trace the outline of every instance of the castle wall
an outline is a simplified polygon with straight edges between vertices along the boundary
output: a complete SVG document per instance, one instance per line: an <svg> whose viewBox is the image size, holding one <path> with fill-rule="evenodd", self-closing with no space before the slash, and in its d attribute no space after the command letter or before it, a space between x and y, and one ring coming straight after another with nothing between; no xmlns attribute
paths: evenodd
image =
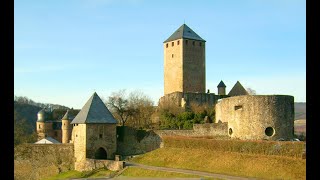
<svg viewBox="0 0 320 180"><path fill-rule="evenodd" d="M205 42L187 39L184 39L182 44L183 54L183 91L181 92L195 92L204 93L206 92L206 88L205 57Z"/></svg>
<svg viewBox="0 0 320 180"><path fill-rule="evenodd" d="M188 93L178 92L174 92L161 97L159 100L159 106L168 105L172 105L181 106L181 100L183 97L185 102L186 102L185 106L190 106L190 104L195 103L199 105L203 105L205 104L210 106L214 106L217 103L218 99L229 97L226 95L216 95L213 93Z"/></svg>
<svg viewBox="0 0 320 180"><path fill-rule="evenodd" d="M14 179L25 180L33 180L44 179L47 177L53 176L59 173L68 171L74 169L74 153L73 144L22 144L14 147Z"/></svg>
<svg viewBox="0 0 320 180"><path fill-rule="evenodd" d="M87 133L86 140L87 147L86 152L86 157L89 158L95 158L95 153L101 146L107 153L108 160L109 159L114 159L114 158L116 151L117 146L116 137L116 124L85 124L87 125L86 129Z"/></svg>
<svg viewBox="0 0 320 180"><path fill-rule="evenodd" d="M168 94L177 91L183 92L183 73L182 56L183 52L182 51L182 39L180 39L169 42L163 44L164 48L164 94ZM172 46L172 43L174 43L174 46ZM179 44L178 46L178 42L179 40ZM167 46L168 43L168 48Z"/></svg>
<svg viewBox="0 0 320 180"><path fill-rule="evenodd" d="M138 154L142 154L156 149L159 148L162 141L158 134L151 130L150 131L138 130L135 129L130 127L118 127L118 138L119 136L117 143L117 154L119 154L125 156ZM120 129L122 129L122 132L119 132Z"/></svg>
<svg viewBox="0 0 320 180"><path fill-rule="evenodd" d="M223 99L216 104L216 121L228 122L228 133L231 138L248 139L260 139L275 140L280 138L289 139L293 138L294 116L294 96L278 95L246 95L244 96L237 96Z"/></svg>
<svg viewBox="0 0 320 180"><path fill-rule="evenodd" d="M74 145L75 164L75 170L77 170L81 168L81 162L85 161L86 157L86 141L87 143L86 134L86 124L73 124L72 139L71 143L75 144Z"/></svg>
<svg viewBox="0 0 320 180"><path fill-rule="evenodd" d="M161 137L166 136L178 136L193 137L206 136L210 136L223 137L228 136L227 131L228 123L207 123L203 124L194 124L193 126L193 130L155 130L154 132Z"/></svg>
<svg viewBox="0 0 320 180"><path fill-rule="evenodd" d="M86 159L83 163L83 167L82 171L90 171L96 169L103 168L107 168L107 169L112 171L116 171L120 170L124 168L124 161L105 160L91 159Z"/></svg>

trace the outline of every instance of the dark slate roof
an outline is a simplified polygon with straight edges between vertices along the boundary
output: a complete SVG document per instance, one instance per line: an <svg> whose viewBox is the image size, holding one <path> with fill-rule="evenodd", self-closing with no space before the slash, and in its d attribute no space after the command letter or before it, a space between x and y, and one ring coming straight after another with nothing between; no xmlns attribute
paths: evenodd
<svg viewBox="0 0 320 180"><path fill-rule="evenodd" d="M226 87L226 86L222 80L221 80L217 87Z"/></svg>
<svg viewBox="0 0 320 180"><path fill-rule="evenodd" d="M69 110L67 110L67 111L63 117L62 120L71 120L72 119L69 113Z"/></svg>
<svg viewBox="0 0 320 180"><path fill-rule="evenodd" d="M168 39L164 41L164 43L178 39L182 39L181 38L185 39L189 39L203 41L205 42L205 40L203 39L190 28L185 24L184 24L178 28Z"/></svg>
<svg viewBox="0 0 320 180"><path fill-rule="evenodd" d="M248 95L248 93L245 89L240 83L238 80L236 83L230 91L228 95L231 96L237 96L244 95Z"/></svg>
<svg viewBox="0 0 320 180"><path fill-rule="evenodd" d="M80 123L78 124L98 123L107 123L114 124L118 122L116 120L107 108L103 102L97 94L98 93L94 93L86 103L81 110L73 120L71 123L71 124Z"/></svg>

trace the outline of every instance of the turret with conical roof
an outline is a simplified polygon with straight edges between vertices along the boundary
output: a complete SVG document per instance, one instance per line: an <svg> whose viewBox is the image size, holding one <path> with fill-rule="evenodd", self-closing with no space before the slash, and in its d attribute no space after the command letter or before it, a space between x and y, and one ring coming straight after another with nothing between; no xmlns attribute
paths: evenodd
<svg viewBox="0 0 320 180"><path fill-rule="evenodd" d="M218 89L218 95L226 95L226 86L222 80L221 80L217 87Z"/></svg>
<svg viewBox="0 0 320 180"><path fill-rule="evenodd" d="M62 122L62 143L69 143L69 142L71 139L72 129L72 125L70 124L72 119L70 115L69 110L67 110L67 111L61 120Z"/></svg>
<svg viewBox="0 0 320 180"><path fill-rule="evenodd" d="M189 27L185 24L183 24L168 38L164 42L164 95L169 94L175 92L194 92L205 93L206 89L205 64L205 45L206 41L202 38Z"/></svg>

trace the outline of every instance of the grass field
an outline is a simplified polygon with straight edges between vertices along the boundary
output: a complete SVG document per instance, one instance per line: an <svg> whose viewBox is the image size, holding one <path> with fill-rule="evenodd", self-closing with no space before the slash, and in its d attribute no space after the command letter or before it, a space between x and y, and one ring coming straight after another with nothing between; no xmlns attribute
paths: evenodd
<svg viewBox="0 0 320 180"><path fill-rule="evenodd" d="M73 170L58 174L58 175L45 179L46 180L58 180L62 179L77 178L87 178L104 177L108 177L114 172L109 170L103 169L99 169L94 171L81 172Z"/></svg>
<svg viewBox="0 0 320 180"><path fill-rule="evenodd" d="M247 141L243 140L222 140L202 138L182 137L175 137L167 136L163 137L164 147L169 148L175 148L198 149L207 149L213 152L219 151L228 152L236 152L249 154L270 155L274 155L285 156L290 157L301 158L303 153L305 150L305 142L289 141L278 141L248 140Z"/></svg>
<svg viewBox="0 0 320 180"><path fill-rule="evenodd" d="M139 168L135 167L130 167L124 171L119 177L124 177L122 176L129 177L142 177L165 178L200 178L208 180L220 180L215 178L202 177L200 176L187 174L170 172L160 171L144 169Z"/></svg>
<svg viewBox="0 0 320 180"><path fill-rule="evenodd" d="M249 177L254 177L264 179L306 179L306 160L302 159L283 156L248 154L232 152L214 151L206 149L178 148L162 148L131 159L134 162L149 165L167 167L186 169L217 173L236 176Z"/></svg>

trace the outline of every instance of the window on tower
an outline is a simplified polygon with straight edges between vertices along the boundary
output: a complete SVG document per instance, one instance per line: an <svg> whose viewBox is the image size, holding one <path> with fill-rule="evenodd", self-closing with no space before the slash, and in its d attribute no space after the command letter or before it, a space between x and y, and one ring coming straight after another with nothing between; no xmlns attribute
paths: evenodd
<svg viewBox="0 0 320 180"><path fill-rule="evenodd" d="M177 45L179 45L179 39L177 42Z"/></svg>
<svg viewBox="0 0 320 180"><path fill-rule="evenodd" d="M168 42L166 45L166 48L168 48Z"/></svg>
<svg viewBox="0 0 320 180"><path fill-rule="evenodd" d="M174 42L172 42L172 46L174 46Z"/></svg>
<svg viewBox="0 0 320 180"><path fill-rule="evenodd" d="M187 43L185 44L188 44L188 40L184 41Z"/></svg>
<svg viewBox="0 0 320 180"><path fill-rule="evenodd" d="M193 46L195 45L195 41L192 42Z"/></svg>
<svg viewBox="0 0 320 180"><path fill-rule="evenodd" d="M174 54L172 54L172 59L174 56Z"/></svg>

